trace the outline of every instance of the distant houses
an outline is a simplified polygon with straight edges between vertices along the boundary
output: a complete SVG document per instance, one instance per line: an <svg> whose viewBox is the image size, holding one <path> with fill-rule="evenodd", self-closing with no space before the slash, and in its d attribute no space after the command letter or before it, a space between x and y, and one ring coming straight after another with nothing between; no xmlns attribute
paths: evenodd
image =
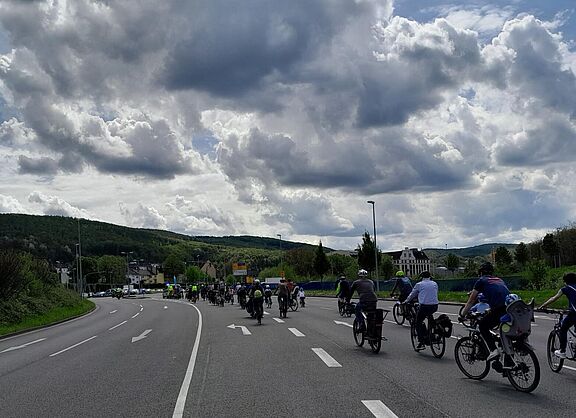
<svg viewBox="0 0 576 418"><path fill-rule="evenodd" d="M412 277L416 277L424 271L431 271L431 262L427 255L421 250L414 248L405 247L403 250L399 251L386 252L384 253L392 258L395 269L404 271L408 275Z"/></svg>

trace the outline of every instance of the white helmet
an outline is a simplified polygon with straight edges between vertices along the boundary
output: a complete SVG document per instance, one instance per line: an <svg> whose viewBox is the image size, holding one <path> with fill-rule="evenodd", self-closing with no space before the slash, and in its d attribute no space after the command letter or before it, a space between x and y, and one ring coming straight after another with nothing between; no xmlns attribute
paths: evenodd
<svg viewBox="0 0 576 418"><path fill-rule="evenodd" d="M361 277L366 277L368 276L368 272L364 269L360 269L358 272L358 276Z"/></svg>
<svg viewBox="0 0 576 418"><path fill-rule="evenodd" d="M254 282L255 284L259 284L260 282L259 278L258 280L257 278Z"/></svg>
<svg viewBox="0 0 576 418"><path fill-rule="evenodd" d="M269 289L270 287L271 286L267 284L265 287L267 288L265 289Z"/></svg>

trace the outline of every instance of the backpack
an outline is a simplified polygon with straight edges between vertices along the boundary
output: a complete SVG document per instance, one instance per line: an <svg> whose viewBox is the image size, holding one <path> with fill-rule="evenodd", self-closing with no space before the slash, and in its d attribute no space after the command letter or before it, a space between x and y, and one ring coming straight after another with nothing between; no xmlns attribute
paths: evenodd
<svg viewBox="0 0 576 418"><path fill-rule="evenodd" d="M254 294L254 298L260 298L262 297L262 293L261 290L257 289L259 290L255 290Z"/></svg>
<svg viewBox="0 0 576 418"><path fill-rule="evenodd" d="M443 337L449 338L452 334L452 329L453 325L449 317L445 314L441 314L436 320L436 322L437 326L441 329L441 333L445 336Z"/></svg>

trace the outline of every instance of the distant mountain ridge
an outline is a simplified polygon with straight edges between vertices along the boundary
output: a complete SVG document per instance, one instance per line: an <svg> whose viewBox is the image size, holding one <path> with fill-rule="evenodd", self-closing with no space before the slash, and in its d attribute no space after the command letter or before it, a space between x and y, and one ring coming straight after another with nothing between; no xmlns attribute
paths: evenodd
<svg viewBox="0 0 576 418"><path fill-rule="evenodd" d="M450 253L452 253L460 257L466 258L483 257L488 256L499 247L503 246L513 253L518 244L502 243L488 243L475 246L462 248L427 248L422 250L428 255L429 258L438 258L443 257Z"/></svg>

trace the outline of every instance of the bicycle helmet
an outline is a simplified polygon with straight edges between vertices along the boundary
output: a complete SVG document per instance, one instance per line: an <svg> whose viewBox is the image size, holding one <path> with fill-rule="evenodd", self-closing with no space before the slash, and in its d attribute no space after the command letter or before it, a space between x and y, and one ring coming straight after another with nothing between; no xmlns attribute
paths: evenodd
<svg viewBox="0 0 576 418"><path fill-rule="evenodd" d="M507 295L505 301L506 305L508 305L520 299L518 295L513 293Z"/></svg>
<svg viewBox="0 0 576 418"><path fill-rule="evenodd" d="M267 288L265 289L269 289L270 287L271 286L267 284L265 287Z"/></svg>
<svg viewBox="0 0 576 418"><path fill-rule="evenodd" d="M258 279L257 279L253 282L256 284L260 284L260 280Z"/></svg>
<svg viewBox="0 0 576 418"><path fill-rule="evenodd" d="M362 269L361 268L358 272L358 276L361 277L366 277L368 276L368 272L366 270Z"/></svg>
<svg viewBox="0 0 576 418"><path fill-rule="evenodd" d="M401 270L400 270L396 272L395 275L397 277L404 277L405 275L405 273Z"/></svg>
<svg viewBox="0 0 576 418"><path fill-rule="evenodd" d="M478 271L480 275L481 275L485 274L490 275L494 273L494 268L491 262L486 262L482 264L481 264Z"/></svg>

